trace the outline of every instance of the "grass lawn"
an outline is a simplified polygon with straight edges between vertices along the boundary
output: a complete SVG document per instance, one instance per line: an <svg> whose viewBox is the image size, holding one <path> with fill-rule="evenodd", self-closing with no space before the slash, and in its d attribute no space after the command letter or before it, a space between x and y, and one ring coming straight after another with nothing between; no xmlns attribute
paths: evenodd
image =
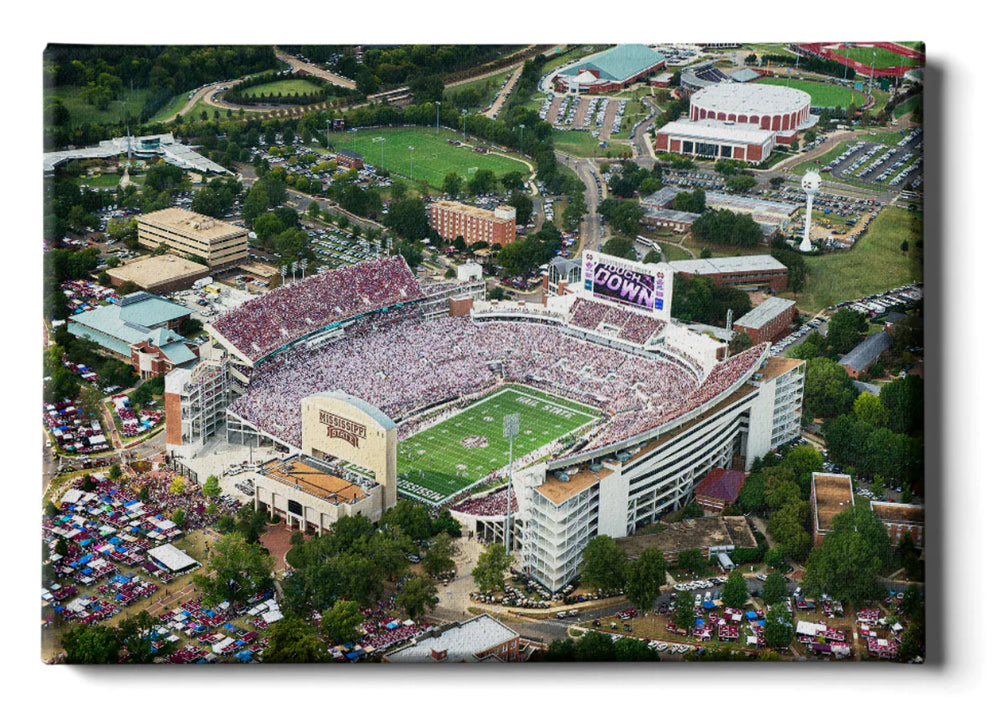
<svg viewBox="0 0 1000 718"><path fill-rule="evenodd" d="M244 90L242 94L247 97L257 97L265 99L272 93L276 96L280 93L285 96L298 94L307 95L320 94L322 88L302 79L286 79L251 87Z"/></svg>
<svg viewBox="0 0 1000 718"><path fill-rule="evenodd" d="M897 132L870 132L866 135L857 138L865 142L881 144L889 146L895 146L903 139L905 132L895 131Z"/></svg>
<svg viewBox="0 0 1000 718"><path fill-rule="evenodd" d="M50 96L59 97L70 114L70 125L76 127L89 123L109 123L118 122L124 112L132 116L137 117L145 104L148 92L144 90L137 90L130 93L131 99L122 101L118 100L112 101L105 110L101 110L83 100L82 87L58 87L46 93L46 97Z"/></svg>
<svg viewBox="0 0 1000 718"><path fill-rule="evenodd" d="M792 57L796 56L791 51L787 49L785 44L781 43L756 43L743 46L758 55L758 57L765 55L782 55Z"/></svg>
<svg viewBox="0 0 1000 718"><path fill-rule="evenodd" d="M622 119L620 132L611 135L611 139L620 139L627 140L632 128L638 120L645 118L648 114L647 108L637 101L628 99Z"/></svg>
<svg viewBox="0 0 1000 718"><path fill-rule="evenodd" d="M464 411L402 442L398 449L399 491L411 497L436 503L472 484L507 464L508 444L503 435L503 416L516 412L521 414L520 433L514 444L515 457L523 456L594 421L600 415L597 410L526 387L508 386L469 407ZM475 438L480 440L484 446L466 446L461 442ZM422 487L431 493L416 493Z"/></svg>
<svg viewBox="0 0 1000 718"><path fill-rule="evenodd" d="M816 311L837 303L899 286L922 278L918 270L914 268L908 255L898 249L905 239L913 246L914 239L922 237L922 214L895 207L886 207L865 234L850 251L805 258L809 273L805 290L795 298L801 310Z"/></svg>
<svg viewBox="0 0 1000 718"><path fill-rule="evenodd" d="M451 100L460 92L470 89L474 89L482 95L484 103L489 103L492 97L503 85L506 80L506 72L500 72L497 74L461 83L445 89L444 94L445 99Z"/></svg>
<svg viewBox="0 0 1000 718"><path fill-rule="evenodd" d="M355 133L342 133L336 138L335 147L353 150L364 156L365 162L378 166L382 161L382 148L379 143L372 140L377 137L384 137L384 156L387 170L410 179L410 152L409 147L413 146L413 180L426 179L433 188L440 189L445 175L455 170L465 181L475 173L475 168L492 170L498 178L507 172L516 171L527 177L530 171L528 165L524 162L496 154L478 154L469 147L452 146L447 143L448 139L462 140L462 133L441 127L440 136L431 127L361 129ZM478 141L470 136L468 140L470 144Z"/></svg>
<svg viewBox="0 0 1000 718"><path fill-rule="evenodd" d="M905 57L883 48L860 47L842 48L833 51L838 54L869 66L873 66L877 69L902 66L909 67L920 67L924 64L918 60Z"/></svg>
<svg viewBox="0 0 1000 718"><path fill-rule="evenodd" d="M803 80L776 78L762 78L754 82L773 85L786 86L807 92L810 96L812 105L818 107L840 107L847 108L853 102L859 107L865 103L865 95L855 90L843 86Z"/></svg>
<svg viewBox="0 0 1000 718"><path fill-rule="evenodd" d="M905 101L896 107L893 114L896 119L912 111L918 107L922 108L923 98L922 93L918 93Z"/></svg>
<svg viewBox="0 0 1000 718"><path fill-rule="evenodd" d="M670 262L674 261L687 260L692 258L682 247L666 242L660 241L658 245L664 257L664 261Z"/></svg>
<svg viewBox="0 0 1000 718"><path fill-rule="evenodd" d="M106 173L88 177L75 178L74 181L77 185L96 188L107 189L117 187L121 177L116 173ZM134 182L136 178L130 177Z"/></svg>
<svg viewBox="0 0 1000 718"><path fill-rule="evenodd" d="M608 142L608 148L603 149L599 146L601 139L592 137L589 131L553 130L552 135L555 150L560 152L579 157L596 157L603 156L606 150L612 147L612 143Z"/></svg>
<svg viewBox="0 0 1000 718"><path fill-rule="evenodd" d="M804 175L808 170L821 168L838 157L847 149L848 145L854 144L856 141L844 141L839 143L833 148L817 158L800 163L794 166L791 170L793 174Z"/></svg>
<svg viewBox="0 0 1000 718"><path fill-rule="evenodd" d="M164 121L175 113L180 111L187 102L189 93L185 92L175 96L159 111L149 120L152 122L160 122Z"/></svg>

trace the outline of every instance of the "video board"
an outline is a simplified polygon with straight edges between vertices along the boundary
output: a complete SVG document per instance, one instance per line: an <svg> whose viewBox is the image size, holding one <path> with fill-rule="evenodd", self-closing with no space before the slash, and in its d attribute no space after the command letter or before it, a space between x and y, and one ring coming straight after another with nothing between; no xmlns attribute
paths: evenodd
<svg viewBox="0 0 1000 718"><path fill-rule="evenodd" d="M602 300L642 311L660 319L668 319L670 315L672 284L672 273L664 263L643 264L587 250L583 257L583 276L585 293L591 298Z"/></svg>

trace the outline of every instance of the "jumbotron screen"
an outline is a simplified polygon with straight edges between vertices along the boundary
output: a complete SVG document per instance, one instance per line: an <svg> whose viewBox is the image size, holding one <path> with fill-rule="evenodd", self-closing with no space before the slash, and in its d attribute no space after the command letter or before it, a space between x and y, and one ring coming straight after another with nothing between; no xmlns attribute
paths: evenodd
<svg viewBox="0 0 1000 718"><path fill-rule="evenodd" d="M596 298L624 305L657 315L665 314L669 317L672 283L669 270L662 265L644 265L593 252L585 252L583 262L584 289Z"/></svg>

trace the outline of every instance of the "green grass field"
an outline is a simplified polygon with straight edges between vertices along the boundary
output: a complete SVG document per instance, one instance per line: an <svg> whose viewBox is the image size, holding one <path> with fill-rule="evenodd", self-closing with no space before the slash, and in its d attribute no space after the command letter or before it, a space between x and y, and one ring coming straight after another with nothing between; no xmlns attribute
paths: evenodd
<svg viewBox="0 0 1000 718"><path fill-rule="evenodd" d="M424 127L402 128L386 127L339 134L331 147L354 150L363 155L365 162L378 166L382 163L382 150L380 143L372 141L377 137L385 137L384 150L385 165L390 172L410 178L410 145L413 149L413 180L426 179L433 188L440 189L445 175L455 170L465 181L475 173L475 168L492 170L498 178L507 172L514 171L520 172L526 178L530 172L529 166L524 162L496 154L478 154L469 147L452 146L447 143L448 139L462 140L462 134L442 127L438 136L433 128ZM470 144L477 141L470 136L468 140ZM356 133L356 147L353 139Z"/></svg>
<svg viewBox="0 0 1000 718"><path fill-rule="evenodd" d="M915 59L911 59L882 48L860 47L842 48L833 51L838 54L869 66L873 66L877 69L902 66L907 67L920 67L923 63Z"/></svg>
<svg viewBox="0 0 1000 718"><path fill-rule="evenodd" d="M601 139L592 137L589 131L553 130L552 135L555 150L561 152L578 157L594 157L603 156L606 150L599 147ZM608 142L608 148L612 147L612 143Z"/></svg>
<svg viewBox="0 0 1000 718"><path fill-rule="evenodd" d="M460 413L405 440L398 447L398 485L400 493L435 504L477 482L493 471L507 466L508 442L503 436L503 416L513 413L520 413L520 433L514 444L514 459L522 457L555 440L580 429L600 417L597 410L523 386L508 386L473 404Z"/></svg>
<svg viewBox="0 0 1000 718"><path fill-rule="evenodd" d="M923 97L922 92L909 98L895 108L893 114L895 118L899 118L912 111L919 106L922 110Z"/></svg>
<svg viewBox="0 0 1000 718"><path fill-rule="evenodd" d="M189 93L185 92L175 96L149 120L152 122L160 122L164 121L172 115L182 109L187 102Z"/></svg>
<svg viewBox="0 0 1000 718"><path fill-rule="evenodd" d="M131 94L131 99L113 100L105 110L100 110L93 105L88 104L82 97L82 87L58 87L45 95L59 97L70 114L70 125L76 127L89 123L110 123L117 122L124 112L136 118L142 110L147 98L147 90L137 90L132 93L126 92L126 96Z"/></svg>
<svg viewBox="0 0 1000 718"><path fill-rule="evenodd" d="M865 100L864 94L843 86L801 80L777 78L762 78L754 82L774 85L787 86L807 92L810 96L812 105L819 107L840 107L847 108L853 102L859 107L864 104Z"/></svg>
<svg viewBox="0 0 1000 718"><path fill-rule="evenodd" d="M798 297L795 297L801 310L816 311L837 303L899 286L922 278L918 268L914 267L908 255L900 251L900 244L907 239L912 250L915 240L922 237L922 214L895 207L886 207L852 250L823 256L805 258L809 274L806 287Z"/></svg>
<svg viewBox="0 0 1000 718"><path fill-rule="evenodd" d="M267 96L271 94L277 95L280 93L285 96L299 94L307 95L318 94L321 90L321 88L303 79L286 79L248 88L241 93L247 97L258 97L266 100Z"/></svg>
<svg viewBox="0 0 1000 718"><path fill-rule="evenodd" d="M785 44L781 43L754 43L743 46L758 55L758 57L765 55L781 55L794 57L794 53L788 50Z"/></svg>

